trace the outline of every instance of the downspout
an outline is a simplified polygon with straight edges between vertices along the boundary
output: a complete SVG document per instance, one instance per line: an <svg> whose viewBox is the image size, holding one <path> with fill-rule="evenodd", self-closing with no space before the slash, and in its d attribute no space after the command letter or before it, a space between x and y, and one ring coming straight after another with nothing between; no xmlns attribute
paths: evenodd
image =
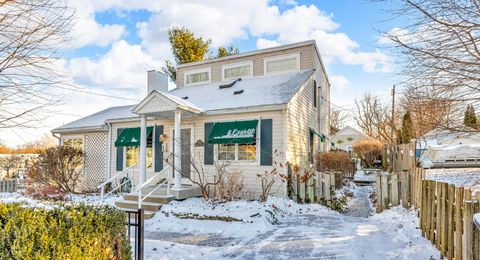
<svg viewBox="0 0 480 260"><path fill-rule="evenodd" d="M287 108L285 108L282 110L283 114L283 161L283 175L288 178L287 158L287 154L286 156L287 150L287 135L286 131L287 127L286 128L287 120ZM288 199L288 181L285 181L284 184L284 198Z"/></svg>
<svg viewBox="0 0 480 260"><path fill-rule="evenodd" d="M108 134L107 147L106 145L107 152L106 169L107 173L105 175L107 180L108 179L111 177L111 155L112 151L111 147L112 133L112 127L110 122L106 122L108 129Z"/></svg>
<svg viewBox="0 0 480 260"><path fill-rule="evenodd" d="M52 136L58 140L58 145L61 146L61 138L60 137L55 135L56 134L52 132L52 134L51 132Z"/></svg>

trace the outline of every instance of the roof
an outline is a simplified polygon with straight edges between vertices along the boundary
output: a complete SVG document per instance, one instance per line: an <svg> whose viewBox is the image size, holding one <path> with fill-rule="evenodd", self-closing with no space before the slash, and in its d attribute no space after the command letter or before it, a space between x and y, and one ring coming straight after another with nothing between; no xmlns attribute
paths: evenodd
<svg viewBox="0 0 480 260"><path fill-rule="evenodd" d="M90 115L69 123L57 128L53 129L52 132L60 132L69 130L92 129L97 129L101 130L105 129L105 121L109 119L121 119L134 118L139 116L132 113L132 109L135 105L129 105L127 106L121 106L111 107Z"/></svg>
<svg viewBox="0 0 480 260"><path fill-rule="evenodd" d="M348 131L352 132L358 135L362 136L366 138L371 138L371 137L364 133L359 130L356 129L350 126L347 126L337 132L331 139L335 139L337 137L344 135L351 135L353 134L349 134ZM347 133L347 134L345 133L346 131Z"/></svg>
<svg viewBox="0 0 480 260"><path fill-rule="evenodd" d="M205 85L177 88L167 93L181 98L187 98L186 100L207 112L212 111L226 109L251 107L269 105L287 104L294 95L314 73L314 69L271 75L251 77L237 82L231 87L221 89L218 87L226 82L217 82ZM243 90L242 94L234 95L234 91L239 91Z"/></svg>
<svg viewBox="0 0 480 260"><path fill-rule="evenodd" d="M178 88L168 92L158 92L178 104L184 105L206 113L219 110L249 108L263 106L287 104L298 91L311 77L315 71L313 68L308 70L304 70L278 74L252 77L237 81L232 87L219 89L220 84L224 86L225 82L217 82L209 84L196 86ZM139 116L132 111L136 105L126 106L112 107L72 122L52 130L52 132L70 132L82 130L106 130L106 120L112 120L136 118ZM244 90L241 94L234 95L234 91Z"/></svg>

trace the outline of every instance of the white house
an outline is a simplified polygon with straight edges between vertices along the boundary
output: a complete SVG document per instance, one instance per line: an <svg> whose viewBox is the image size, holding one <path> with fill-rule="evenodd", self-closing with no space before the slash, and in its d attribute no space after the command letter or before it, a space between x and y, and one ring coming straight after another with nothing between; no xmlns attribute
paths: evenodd
<svg viewBox="0 0 480 260"><path fill-rule="evenodd" d="M271 170L275 162L308 165L313 163L313 153L330 150L330 144L319 137L329 135L330 93L330 84L315 40L302 42L243 53L231 56L179 65L177 69L176 89L169 90L167 76L157 71L148 71L147 96L138 104L115 106L51 130L55 134L59 134L63 144L81 146L85 153L83 181L93 188L111 178L128 174L133 180L135 186L141 185L153 178L162 175L168 179L174 168L174 186L167 185L177 198L184 198L180 191L192 189L189 178L192 174L192 165L188 158L195 157L196 166L202 167L212 179L215 174L214 164L219 161L230 161L232 170L242 172L245 188L258 195L262 188L256 174ZM273 190L279 196L285 195L285 184L277 182Z"/></svg>
<svg viewBox="0 0 480 260"><path fill-rule="evenodd" d="M343 150L344 151L351 152L353 151L352 147L355 142L361 139L370 139L372 138L362 132L350 126L346 126L338 132L333 136L331 138L331 142L335 144L335 149Z"/></svg>

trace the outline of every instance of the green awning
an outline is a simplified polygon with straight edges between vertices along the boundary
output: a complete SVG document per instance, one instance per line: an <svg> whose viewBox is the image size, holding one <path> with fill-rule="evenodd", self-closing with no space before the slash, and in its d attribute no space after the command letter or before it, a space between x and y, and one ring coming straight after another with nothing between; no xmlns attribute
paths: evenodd
<svg viewBox="0 0 480 260"><path fill-rule="evenodd" d="M321 134L317 132L313 129L310 128L310 130L311 132L319 137L321 142L325 142L326 140L326 136L323 134Z"/></svg>
<svg viewBox="0 0 480 260"><path fill-rule="evenodd" d="M251 120L247 121L218 122L214 123L212 130L208 138L208 143L220 144L233 143L243 143L248 144L255 143L256 135L256 131L258 120Z"/></svg>
<svg viewBox="0 0 480 260"><path fill-rule="evenodd" d="M140 146L140 127L136 127L138 128L127 128L122 131L115 142L115 146ZM152 133L153 127L147 127L147 138Z"/></svg>

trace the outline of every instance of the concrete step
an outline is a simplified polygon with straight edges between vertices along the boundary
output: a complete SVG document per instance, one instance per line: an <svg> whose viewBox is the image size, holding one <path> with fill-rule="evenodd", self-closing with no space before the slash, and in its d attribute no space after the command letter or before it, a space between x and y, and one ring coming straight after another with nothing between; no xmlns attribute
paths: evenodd
<svg viewBox="0 0 480 260"><path fill-rule="evenodd" d="M156 212L154 211L145 210L144 213L144 217L145 219L149 219L153 217L154 216ZM124 211L130 211L133 209L125 208L121 208L117 206L118 209ZM132 223L135 220L134 217L133 213L131 216Z"/></svg>
<svg viewBox="0 0 480 260"><path fill-rule="evenodd" d="M138 201L124 200L120 200L115 202L115 206L116 206L119 208L128 209L132 210L138 209ZM155 212L159 210L163 204L162 203L148 202L142 202L142 208L147 211L151 211Z"/></svg>
<svg viewBox="0 0 480 260"><path fill-rule="evenodd" d="M145 202L151 202L163 204L166 204L175 199L173 195L168 196L166 195L158 195L154 194L156 195L151 195L147 197L146 198L142 194L142 198L145 198L143 201L142 203ZM133 201L137 201L138 203L138 195L136 194L126 194L123 196L124 200Z"/></svg>

